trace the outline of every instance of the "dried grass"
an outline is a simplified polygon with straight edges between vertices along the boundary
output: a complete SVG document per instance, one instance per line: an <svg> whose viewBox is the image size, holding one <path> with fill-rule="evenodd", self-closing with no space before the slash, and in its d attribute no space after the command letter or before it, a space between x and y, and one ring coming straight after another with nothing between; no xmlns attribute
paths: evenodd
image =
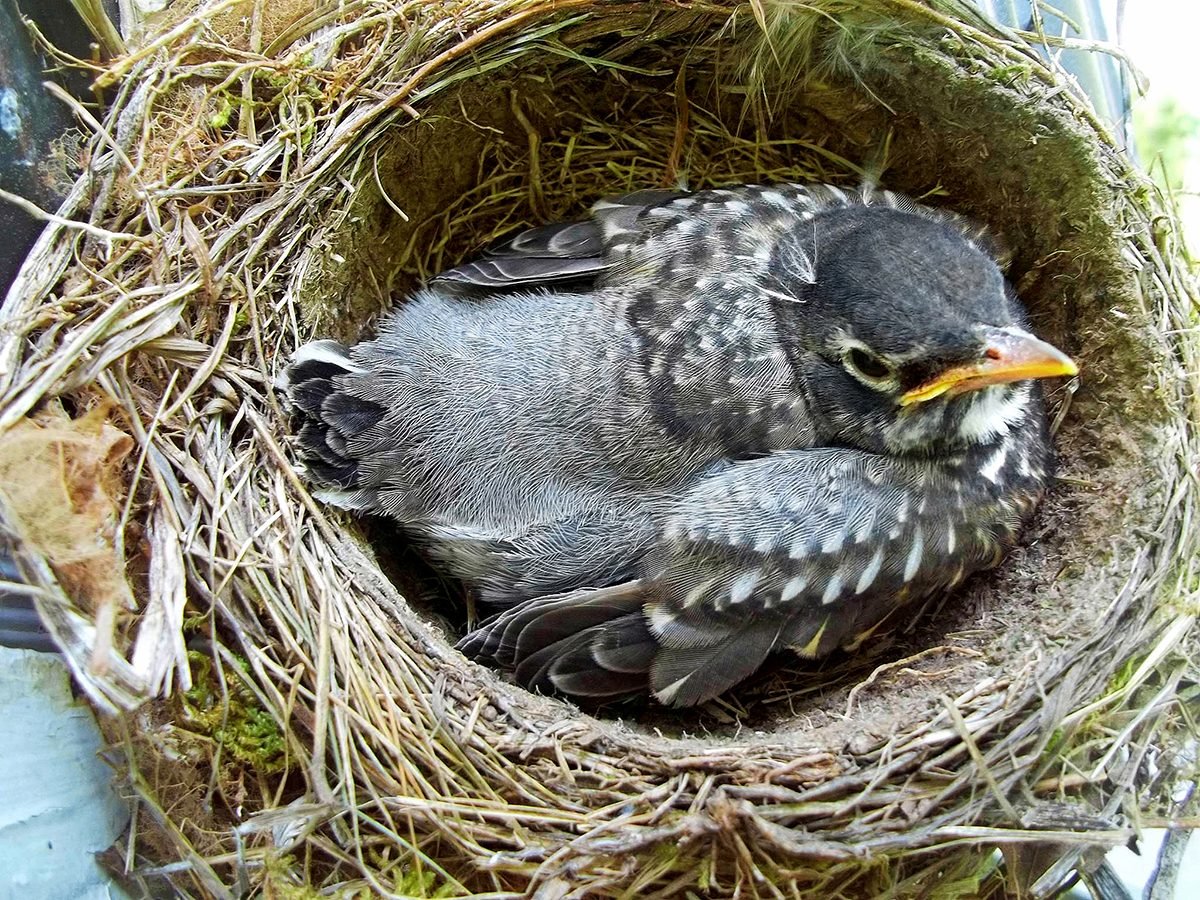
<svg viewBox="0 0 1200 900"><path fill-rule="evenodd" d="M88 168L48 227L4 305L0 343L0 427L10 439L53 403L104 408L134 442L118 551L135 582L139 617L103 620L60 578L51 549L26 540L21 561L43 616L122 749L141 815L122 856L129 875L196 896L311 896L311 891L418 896L994 896L1022 887L1042 897L1158 815L1181 768L1173 739L1188 727L1194 674L1185 658L1197 612L1195 291L1170 216L1091 111L1024 35L993 30L956 2L647 3L565 0L288 4L266 19L261 2L198 2L100 75L114 106L93 128ZM1002 231L1015 250L1014 273L1041 329L1073 349L1089 375L1063 420L1064 478L1026 552L874 660L777 673L695 718L603 720L515 689L459 657L420 606L421 579L397 591L353 524L317 506L292 471L285 416L268 386L292 347L317 332L355 336L400 290L516 224L575 214L603 193L662 184L788 178L857 182L866 175L976 214ZM5 526L18 532L21 518L6 499Z"/></svg>

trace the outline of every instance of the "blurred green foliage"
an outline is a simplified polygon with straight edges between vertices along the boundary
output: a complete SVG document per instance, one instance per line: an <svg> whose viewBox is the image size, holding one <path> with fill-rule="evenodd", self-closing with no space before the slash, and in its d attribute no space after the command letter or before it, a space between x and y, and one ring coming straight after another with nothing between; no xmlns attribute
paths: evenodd
<svg viewBox="0 0 1200 900"><path fill-rule="evenodd" d="M1156 98L1143 98L1135 102L1133 108L1134 135L1138 154L1143 166L1160 187L1182 226L1182 247L1194 271L1200 271L1200 106L1181 98L1177 92Z"/></svg>
<svg viewBox="0 0 1200 900"><path fill-rule="evenodd" d="M1185 189L1188 170L1200 161L1200 117L1186 109L1177 96L1170 95L1157 100L1144 100L1134 106L1134 130L1139 153L1153 177L1164 187L1174 191ZM1194 190L1197 185L1186 185Z"/></svg>

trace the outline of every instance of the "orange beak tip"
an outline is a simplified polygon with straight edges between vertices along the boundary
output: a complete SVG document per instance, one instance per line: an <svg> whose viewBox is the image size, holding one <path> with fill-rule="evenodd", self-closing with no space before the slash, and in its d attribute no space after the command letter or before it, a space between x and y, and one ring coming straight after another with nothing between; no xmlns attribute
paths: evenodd
<svg viewBox="0 0 1200 900"><path fill-rule="evenodd" d="M1020 329L987 329L984 354L981 360L946 369L933 379L901 395L899 402L902 407L928 401L948 393L953 396L986 386L1040 378L1075 376L1079 371L1078 366L1072 359L1052 345Z"/></svg>

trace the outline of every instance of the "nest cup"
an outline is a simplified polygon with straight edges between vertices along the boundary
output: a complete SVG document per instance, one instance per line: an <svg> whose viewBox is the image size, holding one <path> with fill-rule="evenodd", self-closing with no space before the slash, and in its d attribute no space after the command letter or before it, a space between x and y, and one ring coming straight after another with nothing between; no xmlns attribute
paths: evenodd
<svg viewBox="0 0 1200 900"><path fill-rule="evenodd" d="M267 5L226 0L177 12L99 76L114 104L92 139L90 161L4 305L1 424L8 456L4 512L43 617L121 750L139 811L124 867L196 896L336 886L414 896L924 895L973 896L1001 887L1042 897L1165 808L1179 719L1174 702L1196 611L1194 435L1194 298L1170 215L1067 79L1022 35L996 29L957 4L934 9L906 0L796 4L466 0L450 4ZM705 712L617 721L522 691L456 653L426 578L355 523L314 503L293 471L286 416L270 385L296 345L317 335L356 340L408 288L514 227L580 216L599 196L647 187L811 179L853 185L878 176L882 184L985 221L1012 249L1011 275L1040 333L1075 356L1083 373L1078 392L1054 391L1061 476L1019 552L868 658L774 672ZM10 483L43 475L71 500L84 476L111 493L93 563L68 565ZM105 457L58 469L10 438L113 427L130 435L129 449L107 430Z"/></svg>

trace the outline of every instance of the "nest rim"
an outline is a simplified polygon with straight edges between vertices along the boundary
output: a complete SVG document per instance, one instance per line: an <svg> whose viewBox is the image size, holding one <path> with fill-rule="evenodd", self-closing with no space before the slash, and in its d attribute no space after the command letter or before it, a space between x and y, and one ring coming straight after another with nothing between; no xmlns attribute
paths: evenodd
<svg viewBox="0 0 1200 900"><path fill-rule="evenodd" d="M1076 732L1102 710L1127 706L1190 635L1196 612L1184 602L1195 542L1187 529L1196 497L1180 466L1199 446L1188 380L1177 373L1198 354L1189 334L1155 331L1155 321L1185 322L1196 298L1174 253L1153 231L1162 209L1083 102L1069 92L1052 92L1058 74L1010 37L898 0L869 4L876 15L949 30L959 41L919 41L925 55L994 52L996 61L1022 66L1027 80L992 85L993 93L1093 142L1096 186L1113 190L1113 242L1096 268L1126 275L1123 290L1100 296L1135 317L1140 343L1163 368L1120 377L1158 380L1147 404L1133 411L1144 448L1161 439L1176 453L1141 470L1143 486L1161 477L1165 487L1122 521L1165 531L1160 544L1114 545L1089 586L1113 597L1101 626L1046 662L1039 673L979 677L908 733L818 741L804 730L722 740L658 736L587 716L562 701L530 695L455 654L445 636L412 611L372 558L312 501L290 467L269 376L307 327L303 312L321 307L304 293L322 274L314 254L271 257L273 241L292 249L314 234L337 246L337 223L287 230L286 221L335 195L334 162L353 158L358 186L377 184L376 210L395 206L375 152L385 127L418 127L406 104L435 102L473 55L521 45L522 37L578 14L580 28L628 34L635 19L670 35L686 21L707 21L708 37L753 26L730 2L697 13L664 1L639 18L633 4L472 1L450 28L407 4L381 17L386 31L410 16L429 29L414 57L388 75L396 91L326 123L330 131L309 152L254 160L253 144L216 163L241 168L299 165L306 178L259 187L255 208L236 208L238 230L186 229L194 211L174 209L174 231L161 226L174 183L119 184L120 154L106 145L108 166L82 176L64 210L79 209L99 183L101 201L89 240L110 242L107 257L150 278L156 273L137 256L151 242L174 279L139 306L137 291L121 290L132 314L98 311L112 291L76 292L76 303L94 302L92 323L122 321L123 331L76 332L76 354L48 379L38 353L58 338L37 313L72 296L60 278L94 280L78 230L60 224L47 232L9 297L1 358L11 362L0 425L10 426L47 399L92 391L116 401L141 452L137 466L153 473L159 502L144 508L152 587L183 576L236 635L248 659L249 691L285 728L288 752L305 761L303 797L326 811L290 815L345 840L334 811L375 806L371 827L411 850L409 866L459 890L491 880L495 891L555 884L582 869L611 891L678 882L686 852L664 863L658 881L605 867L604 856L753 839L767 856L729 864L741 880L784 859L814 865L858 864L863 855L1031 840L1112 845L1129 833L1111 821L1133 789L1084 783L1105 813L1084 824L1037 819L1037 805L1018 811L1006 797L1018 786L1033 796L1031 772L1061 783L1041 796L1063 796L1064 775L1036 762L1058 730ZM39 608L94 702L113 711L136 707L146 692L146 671L132 671L121 640L105 673L95 667L93 615L64 594L51 565L33 555L25 570L47 593ZM267 579L240 576L236 566L199 586L186 540L197 507L249 509L222 540L253 550L294 581L278 609ZM144 51L119 61L103 78L127 76L105 134L112 146L141 149L133 138L153 108L130 74L152 84L172 63ZM188 369L185 386L168 379L160 396L129 383L131 351ZM159 633L158 689L189 679L181 622ZM255 545L258 502L267 500L297 546L281 557ZM278 61L315 33L302 17L255 50L278 73ZM523 862L496 822L519 821L542 851ZM180 449L198 441L217 475L189 482ZM889 795L914 774L948 767L952 775L906 799ZM221 322L214 302L233 282L246 321L229 312ZM323 592L323 566L353 580L356 595ZM260 836L288 816L268 806L244 833ZM1088 677L1078 667L1100 646L1115 658ZM342 196L335 215L350 224L363 207ZM1026 757L1024 765L999 765L1007 740ZM1042 688L1038 677L1059 687L1068 675L1081 698ZM258 486L246 439L271 475ZM1116 759L1112 747L1089 758L1096 773ZM325 316L344 323L349 305L339 298ZM323 24L356 35L347 16ZM226 493L221 477L256 487ZM367 676L358 658L371 659L383 675ZM273 641L273 652L253 656L255 641ZM895 815L911 819L903 828L879 826ZM1116 222L1137 228L1118 242ZM1116 331L1089 339L1102 349ZM388 752L354 744L392 742ZM1053 730L1042 711L1057 704ZM347 644L350 625L364 647ZM1142 267L1120 268L1122 253Z"/></svg>

